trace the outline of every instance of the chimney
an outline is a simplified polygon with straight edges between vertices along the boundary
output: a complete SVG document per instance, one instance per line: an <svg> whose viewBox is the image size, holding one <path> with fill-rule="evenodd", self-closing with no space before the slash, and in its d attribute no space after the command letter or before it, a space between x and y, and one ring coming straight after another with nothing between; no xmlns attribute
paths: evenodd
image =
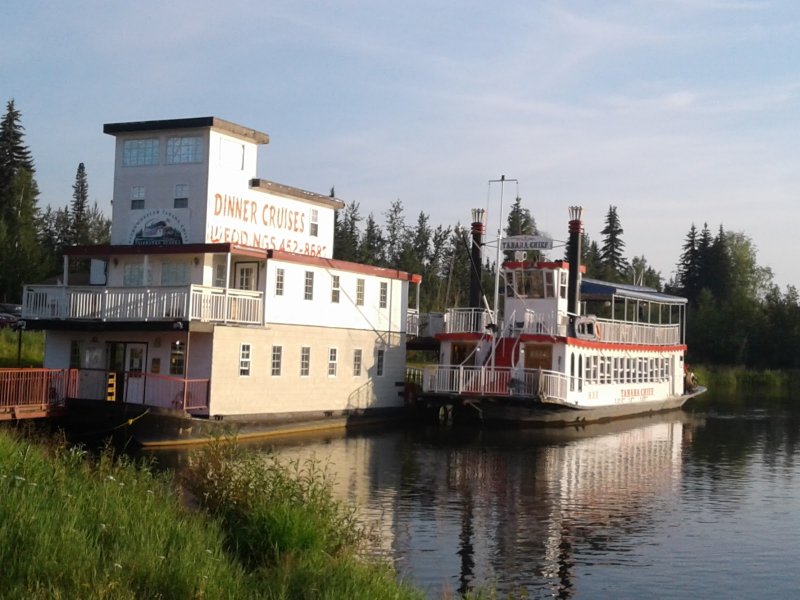
<svg viewBox="0 0 800 600"><path fill-rule="evenodd" d="M582 207L572 205L569 209L570 222L569 220L569 249L568 258L569 266L568 289L568 305L567 309L570 314L570 324L574 319L574 315L577 315L579 311L580 295L579 291L580 279L580 268L582 233Z"/></svg>
<svg viewBox="0 0 800 600"><path fill-rule="evenodd" d="M471 233L472 241L470 249L470 254L471 266L470 273L469 308L482 308L481 277L482 269L481 260L483 237L485 233L485 209L471 209L472 216Z"/></svg>

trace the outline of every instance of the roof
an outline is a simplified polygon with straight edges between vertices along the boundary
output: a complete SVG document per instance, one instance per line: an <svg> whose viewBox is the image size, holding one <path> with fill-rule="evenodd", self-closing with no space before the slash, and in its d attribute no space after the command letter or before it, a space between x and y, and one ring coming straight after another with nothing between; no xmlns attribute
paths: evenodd
<svg viewBox="0 0 800 600"><path fill-rule="evenodd" d="M251 189L267 192L277 195L309 202L339 210L345 207L344 202L331 196L326 196L286 185L258 178L250 179L249 185Z"/></svg>
<svg viewBox="0 0 800 600"><path fill-rule="evenodd" d="M620 283L612 283L583 277L581 284L581 300L602 300L609 299L613 296L635 299L664 304L685 304L689 301L685 298L663 293L649 287Z"/></svg>
<svg viewBox="0 0 800 600"><path fill-rule="evenodd" d="M235 137L260 144L269 144L269 138L267 134L212 116L203 117L157 120L103 124L103 132L112 135L123 133L139 133L165 130L211 128L226 133Z"/></svg>

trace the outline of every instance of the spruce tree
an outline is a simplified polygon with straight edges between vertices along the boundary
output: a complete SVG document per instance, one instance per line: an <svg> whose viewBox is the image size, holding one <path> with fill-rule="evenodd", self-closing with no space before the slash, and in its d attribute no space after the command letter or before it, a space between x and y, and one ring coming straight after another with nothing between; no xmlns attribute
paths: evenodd
<svg viewBox="0 0 800 600"><path fill-rule="evenodd" d="M72 201L70 207L70 240L71 245L87 245L91 243L89 234L88 211L88 182L84 164L81 162L78 166L73 187Z"/></svg>
<svg viewBox="0 0 800 600"><path fill-rule="evenodd" d="M610 206L605 221L605 228L600 232L603 236L603 243L600 252L601 261L605 272L604 275L611 281L619 282L623 279L627 269L627 263L623 255L623 251L625 244L621 237L624 231L621 225L616 206Z"/></svg>
<svg viewBox="0 0 800 600"><path fill-rule="evenodd" d="M535 221L531 215L529 209L522 207L522 198L517 195L507 217L507 225L505 229L506 236L530 235L535 235L538 233ZM526 253L525 260L532 261L539 260L541 255L540 251L531 251ZM505 251L505 261L512 261L516 259L514 251Z"/></svg>

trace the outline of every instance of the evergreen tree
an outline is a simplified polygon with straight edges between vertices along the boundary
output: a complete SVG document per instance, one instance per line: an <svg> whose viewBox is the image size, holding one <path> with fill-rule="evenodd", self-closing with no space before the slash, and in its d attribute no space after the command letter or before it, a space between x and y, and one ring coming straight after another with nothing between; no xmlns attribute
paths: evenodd
<svg viewBox="0 0 800 600"><path fill-rule="evenodd" d="M38 188L34 176L34 166L29 150L23 143L24 129L20 122L20 115L11 99L7 105L7 110L0 124L0 301L20 301L23 283L41 278L43 268L37 233L38 210L37 206Z"/></svg>
<svg viewBox="0 0 800 600"><path fill-rule="evenodd" d="M470 264L469 247L469 231L458 223L452 231L444 256L444 277L445 281L443 298L439 305L447 308L454 307L466 307L469 301Z"/></svg>
<svg viewBox="0 0 800 600"><path fill-rule="evenodd" d="M359 257L360 235L358 223L363 219L360 215L358 203L353 202L345 207L344 211L335 211L334 230L334 258L350 261L357 261Z"/></svg>
<svg viewBox="0 0 800 600"><path fill-rule="evenodd" d="M643 255L638 257L633 258L628 268L628 282L636 285L648 287L658 290L662 289L662 281L660 273L648 265L646 258Z"/></svg>
<svg viewBox="0 0 800 600"><path fill-rule="evenodd" d="M604 270L604 275L611 281L617 282L622 281L627 270L627 265L623 255L623 251L625 244L621 237L624 231L621 225L616 206L610 206L605 221L605 226L601 233L603 236L603 243L600 252L600 257Z"/></svg>
<svg viewBox="0 0 800 600"><path fill-rule="evenodd" d="M88 208L88 183L84 163L81 162L77 169L73 190L72 200L69 213L71 218L70 229L70 239L69 241L71 245L87 245L92 242L89 235Z"/></svg>
<svg viewBox="0 0 800 600"><path fill-rule="evenodd" d="M390 208L386 214L385 241L385 256L389 267L394 268L400 268L403 250L403 244L406 234L405 218L403 214L403 207L401 201L398 199L391 204Z"/></svg>
<svg viewBox="0 0 800 600"><path fill-rule="evenodd" d="M677 268L677 284L679 292L687 298L690 302L694 303L697 299L701 288L700 273L699 243L697 230L693 222L686 238L681 256Z"/></svg>
<svg viewBox="0 0 800 600"><path fill-rule="evenodd" d="M531 215L529 209L521 207L522 200L521 197L517 196L509 212L507 219L507 225L505 229L506 236L530 235L534 235L538 233L535 221ZM532 261L540 260L541 253L537 251L526 252L525 260ZM511 261L515 260L515 251L505 251L505 261Z"/></svg>
<svg viewBox="0 0 800 600"><path fill-rule="evenodd" d="M96 201L91 208L88 213L87 222L89 244L109 244L111 239L111 219L107 217L99 208Z"/></svg>
<svg viewBox="0 0 800 600"><path fill-rule="evenodd" d="M384 254L385 252L385 242L380 228L377 224L371 212L366 219L365 228L360 247L360 262L371 265L380 266L385 266Z"/></svg>

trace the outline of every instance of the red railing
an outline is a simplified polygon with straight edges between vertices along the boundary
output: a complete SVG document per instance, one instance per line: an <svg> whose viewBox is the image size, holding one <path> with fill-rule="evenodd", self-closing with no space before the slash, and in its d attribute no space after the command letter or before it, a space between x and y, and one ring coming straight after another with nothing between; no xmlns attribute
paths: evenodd
<svg viewBox="0 0 800 600"><path fill-rule="evenodd" d="M64 400L69 396L73 396L77 390L77 371L73 369L0 369L0 420L41 417L54 414L63 408Z"/></svg>

